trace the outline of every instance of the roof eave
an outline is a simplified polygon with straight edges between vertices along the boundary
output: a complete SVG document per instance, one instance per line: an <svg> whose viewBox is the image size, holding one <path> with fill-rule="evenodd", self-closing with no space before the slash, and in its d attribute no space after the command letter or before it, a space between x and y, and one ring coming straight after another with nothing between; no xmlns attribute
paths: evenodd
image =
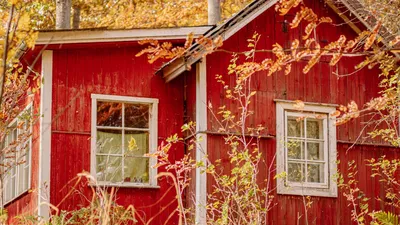
<svg viewBox="0 0 400 225"><path fill-rule="evenodd" d="M204 34L204 37L209 38L215 38L221 36L224 42L228 39L258 16L267 10L277 2L277 0L259 0L251 3L245 8L227 20L223 23L211 29ZM195 44L189 49L187 51L185 55L179 58L175 58L163 65L158 71L162 71L164 77L167 82L171 81L189 68L192 64L196 62L202 57L204 52L205 52L204 47L199 44Z"/></svg>
<svg viewBox="0 0 400 225"><path fill-rule="evenodd" d="M160 40L170 40L185 39L189 33L193 33L196 38L209 30L212 26L203 26L201 27L186 27L172 28L150 29L117 30L69 30L46 32L39 32L39 36L36 41L36 45L59 44L91 43L108 42L113 42L136 41L147 39Z"/></svg>

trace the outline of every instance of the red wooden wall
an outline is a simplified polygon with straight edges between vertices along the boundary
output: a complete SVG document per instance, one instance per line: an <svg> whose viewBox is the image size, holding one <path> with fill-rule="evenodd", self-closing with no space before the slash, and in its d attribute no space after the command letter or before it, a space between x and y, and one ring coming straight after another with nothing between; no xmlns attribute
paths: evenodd
<svg viewBox="0 0 400 225"><path fill-rule="evenodd" d="M160 64L150 66L145 57L135 57L136 53L144 47L132 44L123 46L113 45L104 46L96 45L89 47L73 46L54 49L53 82L53 110L51 172L51 203L67 210L76 209L80 204L87 205L86 197L91 196L89 188L84 181L78 186L77 191L62 202L63 198L67 195L74 183L69 181L74 179L78 173L90 170L91 93L101 94L159 98L158 127L159 143L170 135L179 132L183 121L183 77L166 84L162 78L153 74ZM167 193L172 185L172 181L165 178L159 178L160 189L119 188L116 202L124 206L133 205L146 221L152 219L152 224L163 224L167 219L169 215L174 213L176 204L167 205L176 198L173 188ZM183 154L183 146L178 145L170 156L172 161L180 158ZM175 224L177 218L173 216L168 224ZM165 194L165 198L160 198Z"/></svg>
<svg viewBox="0 0 400 225"><path fill-rule="evenodd" d="M40 129L40 123L38 115L39 115L40 101L40 90L34 94L26 96L21 99L22 109L28 104L32 103L33 112L32 123L33 121L32 134L31 159L31 182L30 191L24 193L12 201L6 204L5 207L8 213L8 218L10 223L16 221L15 216L26 215L33 215L37 210L38 195L37 197L38 180L39 152L40 137L39 139ZM39 63L33 64L33 62L36 58L38 54L27 53L24 57L23 63L29 64L36 72L41 72L41 64ZM36 84L36 80L33 80L34 75L32 73L29 77L30 86L37 88ZM41 62L41 58L39 56L38 62ZM28 90L32 92L32 89Z"/></svg>
<svg viewBox="0 0 400 225"><path fill-rule="evenodd" d="M249 118L248 127L254 127L260 124L267 128L265 135L273 138L263 138L260 143L264 158L260 170L261 180L266 180L268 167L273 161L276 150L275 130L276 124L276 116L274 99L301 100L308 102L340 104L346 105L353 99L360 107L378 93L378 70L374 69L373 71L365 69L353 75L340 78L333 73L346 74L354 71L354 67L362 58L345 58L335 67L329 67L329 59L324 58L307 74L302 74L302 69L307 63L303 61L292 65L292 72L286 76L281 71L268 77L266 72L260 72L252 77L252 89L256 91L250 110L254 110L255 114ZM364 144L350 147L360 134L362 125L368 118L362 117L337 128L338 158L341 162L338 169L346 174L348 161L353 160L357 162L359 170L357 177L360 181L359 185L368 197L382 196L384 191L377 178L370 178L371 170L366 165L365 160L373 157L377 158L385 154L393 158L397 157L400 151L383 145L380 140L360 139ZM233 52L242 52L247 50L247 40L256 32L262 35L258 45L258 49L272 49L273 43L278 43L285 48L290 48L291 42L295 39L301 40L305 25L301 24L299 29L291 30L289 25L295 14L290 14L284 17L278 15L272 7L228 39L221 48ZM208 101L213 105L214 113L218 113L218 107L225 105L229 109L237 113L238 104L225 98L222 86L215 80L215 75L222 74L227 84L234 85L236 77L227 75L227 69L231 55L225 52L219 51L207 56L207 91ZM346 200L340 190L338 198L332 198L312 197L313 204L308 213L309 224L322 225L331 225L352 224L350 218L350 209ZM303 197L287 195L278 195L274 192L276 205L269 214L269 224L288 225L295 225L305 224ZM226 153L227 147L220 135L208 135L208 153L211 160L222 159L224 171L229 171L230 167L228 157ZM321 25L317 32L317 39L324 44L338 39L339 35L343 34L350 38L356 37L355 32L349 27L345 25L334 26L328 25ZM313 9L320 16L330 16L337 25L344 22L322 1L313 0L306 0L305 4ZM219 127L212 114L208 112L208 131L217 131ZM272 57L271 53L256 53L255 60L259 62L268 57ZM383 208L382 204L375 200L370 200L370 208L378 210ZM211 192L213 181L209 177L208 186L208 192ZM287 31L284 31L286 24Z"/></svg>

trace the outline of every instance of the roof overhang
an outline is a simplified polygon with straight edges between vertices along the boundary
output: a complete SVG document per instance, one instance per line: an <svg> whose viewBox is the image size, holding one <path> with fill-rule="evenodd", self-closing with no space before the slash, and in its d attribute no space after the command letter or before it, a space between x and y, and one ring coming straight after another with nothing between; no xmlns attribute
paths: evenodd
<svg viewBox="0 0 400 225"><path fill-rule="evenodd" d="M225 21L225 22L207 31L204 35L205 38L213 39L221 36L224 42L228 39L238 31L275 4L278 0L255 0L244 8L244 9ZM168 82L172 80L190 68L192 64L196 63L202 56L206 51L202 45L198 44L194 44L192 47L187 50L184 56L173 59L167 63L162 66L157 72L158 73L162 72L164 79Z"/></svg>
<svg viewBox="0 0 400 225"><path fill-rule="evenodd" d="M189 33L193 33L196 38L208 31L213 26L200 26L198 27L189 27L169 28L147 29L116 30L71 30L49 31L40 31L38 39L36 41L36 45L59 44L89 43L112 42L116 42L135 41L147 39L160 40L170 40L185 39Z"/></svg>

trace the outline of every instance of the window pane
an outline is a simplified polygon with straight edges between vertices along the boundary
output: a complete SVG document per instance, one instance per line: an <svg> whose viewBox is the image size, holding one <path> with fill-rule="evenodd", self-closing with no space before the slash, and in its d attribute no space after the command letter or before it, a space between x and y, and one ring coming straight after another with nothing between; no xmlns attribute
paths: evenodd
<svg viewBox="0 0 400 225"><path fill-rule="evenodd" d="M22 163L18 165L18 171L19 171L17 179L18 179L18 187L17 194L19 194L23 192L24 190L24 176L23 169L24 163L23 165Z"/></svg>
<svg viewBox="0 0 400 225"><path fill-rule="evenodd" d="M122 127L122 103L108 102L97 102L97 126L105 126L118 127Z"/></svg>
<svg viewBox="0 0 400 225"><path fill-rule="evenodd" d="M106 156L96 156L96 172L97 180L100 181L122 182L122 157Z"/></svg>
<svg viewBox="0 0 400 225"><path fill-rule="evenodd" d="M310 160L324 160L324 143L322 142L312 142L308 141L307 144L307 159Z"/></svg>
<svg viewBox="0 0 400 225"><path fill-rule="evenodd" d="M145 131L125 131L125 154L131 156L144 156L144 154L149 153L149 133Z"/></svg>
<svg viewBox="0 0 400 225"><path fill-rule="evenodd" d="M287 126L287 136L290 137L302 137L303 135L304 126L304 122L302 120L298 122L296 117L288 117Z"/></svg>
<svg viewBox="0 0 400 225"><path fill-rule="evenodd" d="M307 119L306 123L307 125L307 138L322 139L323 139L322 122L322 120L311 119Z"/></svg>
<svg viewBox="0 0 400 225"><path fill-rule="evenodd" d="M125 157L124 172L124 181L126 182L141 183L148 183L149 181L149 158Z"/></svg>
<svg viewBox="0 0 400 225"><path fill-rule="evenodd" d="M29 189L29 167L25 167L27 168L24 168L24 173L23 171L24 177L24 185L23 187L24 191L28 189Z"/></svg>
<svg viewBox="0 0 400 225"><path fill-rule="evenodd" d="M320 183L324 183L324 164L308 164L307 167L307 182Z"/></svg>
<svg viewBox="0 0 400 225"><path fill-rule="evenodd" d="M288 167L287 176L289 181L294 182L303 182L305 179L303 173L304 175L304 163L296 163L290 162L288 163Z"/></svg>
<svg viewBox="0 0 400 225"><path fill-rule="evenodd" d="M97 138L96 143L97 141L97 147L96 149L97 153L110 154L122 154L122 131L120 130L112 130L98 129L97 132Z"/></svg>
<svg viewBox="0 0 400 225"><path fill-rule="evenodd" d="M125 127L140 128L148 128L149 126L149 105L141 104L125 104L125 119L124 124L125 122Z"/></svg>
<svg viewBox="0 0 400 225"><path fill-rule="evenodd" d="M287 152L287 157L291 159L304 159L304 142L296 140L288 140L287 146L288 154Z"/></svg>

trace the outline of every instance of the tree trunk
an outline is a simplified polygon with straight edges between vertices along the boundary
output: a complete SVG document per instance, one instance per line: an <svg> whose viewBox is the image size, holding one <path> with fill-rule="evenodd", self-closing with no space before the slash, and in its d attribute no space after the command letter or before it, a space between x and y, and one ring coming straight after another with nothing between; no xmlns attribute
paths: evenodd
<svg viewBox="0 0 400 225"><path fill-rule="evenodd" d="M220 0L208 0L208 25L214 25L218 23L221 19L221 9Z"/></svg>
<svg viewBox="0 0 400 225"><path fill-rule="evenodd" d="M73 9L73 13L72 28L75 29L79 29L80 18L81 8L78 6L74 6Z"/></svg>
<svg viewBox="0 0 400 225"><path fill-rule="evenodd" d="M70 23L71 17L71 0L56 0L56 29L70 29L71 27Z"/></svg>

